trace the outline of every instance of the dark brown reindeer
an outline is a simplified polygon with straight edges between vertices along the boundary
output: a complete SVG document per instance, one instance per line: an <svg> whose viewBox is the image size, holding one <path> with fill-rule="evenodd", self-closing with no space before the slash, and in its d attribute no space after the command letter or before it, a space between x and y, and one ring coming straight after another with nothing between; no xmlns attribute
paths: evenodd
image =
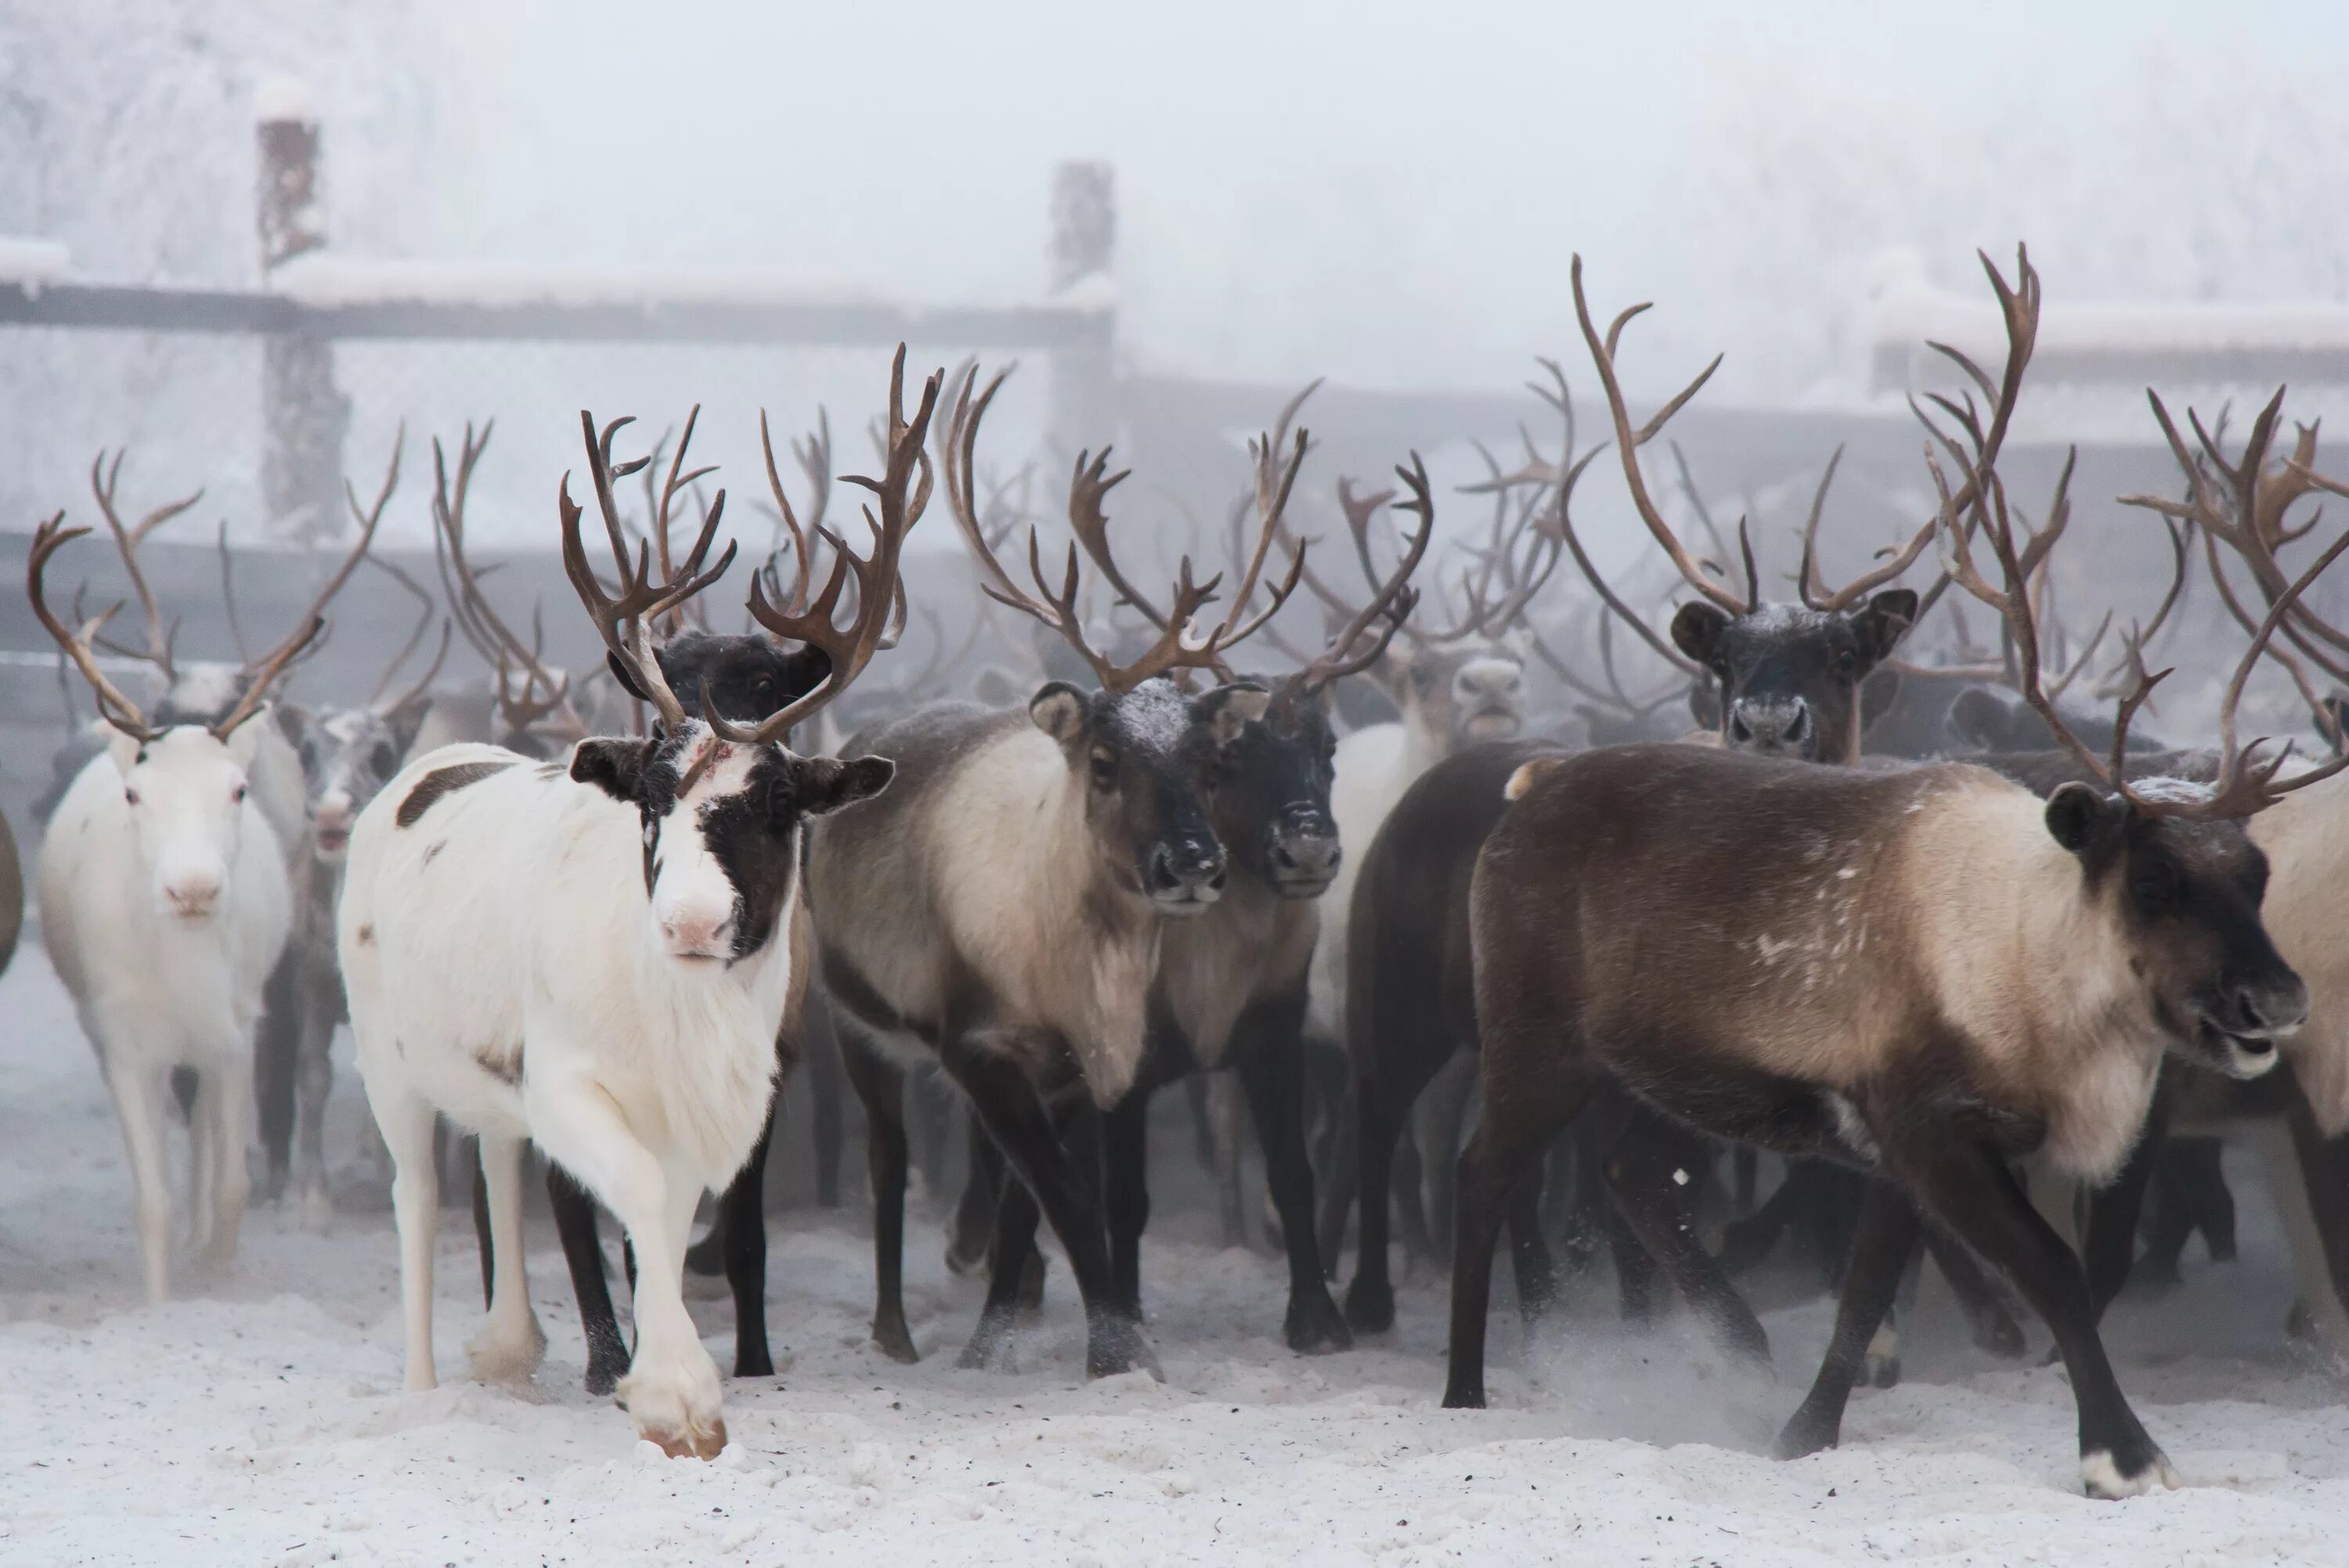
<svg viewBox="0 0 2349 1568"><path fill-rule="evenodd" d="M2083 1480L2093 1496L2124 1496L2175 1478L2122 1395L2102 1347L2079 1263L2028 1203L2007 1162L2031 1153L2093 1181L2117 1170L2141 1126L2164 1049L2241 1078L2264 1072L2308 1012L2307 989L2271 943L2258 913L2268 869L2242 820L2300 784L2234 745L2231 691L2216 785L2128 784L2120 765L2072 740L2037 679L2035 635L2002 490L1977 439L1963 490L1941 482L1940 524L1957 580L2014 624L2025 696L2100 783L2064 785L2044 799L1984 769L1948 764L1881 773L1809 769L1688 748L1634 748L1534 764L1510 780L1515 802L1484 848L1471 897L1487 1113L1464 1156L1447 1405L1481 1406L1486 1286L1500 1213L1540 1145L1607 1080L1711 1135L1850 1163L1874 1172L1826 1369L1779 1440L1785 1455L1833 1442L1851 1377L1919 1241L1920 1210L2009 1275L2054 1331L2078 1400ZM2005 588L1992 588L1971 562L1967 521L1995 552ZM1717 824L1735 822L1740 876L1725 874ZM2123 704L2124 717L2143 703L2148 680Z"/></svg>
<svg viewBox="0 0 2349 1568"><path fill-rule="evenodd" d="M1631 423L1615 368L1622 327L1646 305L1622 312L1601 335L1588 309L1578 257L1572 273L1578 318L1606 394L1625 480L1646 528L1700 597L1679 607L1667 644L1607 584L1584 551L1570 514L1575 488L1604 445L1576 453L1571 404L1556 369L1557 391L1537 388L1565 422L1565 445L1556 463L1529 460L1526 470L1555 494L1545 519L1605 606L1676 669L1724 695L1716 718L1721 744L1737 749L1844 764L1857 759L1863 688L1917 614L1916 593L1885 586L1923 552L1931 525L1846 587L1830 591L1819 579L1815 549L1827 480L1823 480L1804 533L1799 605L1761 603L1760 576L1744 523L1739 529L1748 595L1732 595L1679 540L1650 493L1637 456L1709 379L1718 359L1640 427ZM1350 919L1362 939L1349 958L1347 1035L1352 1062L1361 1172L1361 1248L1346 1302L1349 1320L1359 1332L1390 1327L1394 1311L1387 1245L1394 1150L1412 1105L1455 1052L1477 1049L1467 937L1469 869L1503 807L1495 786L1530 757L1561 749L1549 743L1473 747L1429 771L1364 851ZM1631 1106L1609 1120L1634 1128L1634 1136L1610 1138L1609 1184L1625 1218L1651 1248L1688 1233L1684 1197L1670 1174L1710 1157L1681 1132ZM1693 1245L1671 1247L1666 1264L1679 1284L1752 1348L1760 1345L1758 1323ZM1549 1292L1547 1253L1536 1223L1537 1191L1517 1193L1510 1213L1522 1301L1536 1306ZM1646 1308L1645 1261L1619 1245L1629 1306Z"/></svg>
<svg viewBox="0 0 2349 1568"><path fill-rule="evenodd" d="M853 747L885 746L900 769L882 810L860 824L844 816L813 835L808 880L822 962L852 1077L866 1107L875 1206L876 1342L894 1357L915 1358L899 1297L905 1154L902 1105L905 1065L935 1060L953 1078L1019 1179L1003 1191L999 1224L1007 1235L1031 1234L1040 1211L1061 1239L1088 1312L1088 1374L1103 1376L1153 1364L1134 1302L1111 1272L1099 1202L1061 1142L1060 1123L1081 1099L1106 1109L1128 1093L1145 1057L1147 1002L1168 922L1198 917L1223 895L1230 868L1209 816L1209 789L1223 749L1269 702L1262 687L1229 686L1188 696L1173 678L1182 669L1210 670L1276 611L1296 584L1295 563L1265 611L1247 618L1270 541L1255 552L1224 622L1195 624L1218 583L1196 584L1185 560L1157 636L1130 662L1117 663L1092 645L1079 614L1080 560L1073 542L1056 588L1030 531L1031 593L1015 583L975 529L969 483L978 425L1002 377L974 399L976 372L963 377L947 433L947 479L965 540L988 594L1051 629L1094 673L1099 691L1050 681L1019 710L998 713L961 704L929 704L854 739ZM986 1363L1013 1319L1019 1271L997 1269L966 1363ZM1080 458L1072 480L1073 517L1107 468L1105 459ZM1301 436L1277 490L1283 501L1303 451Z"/></svg>

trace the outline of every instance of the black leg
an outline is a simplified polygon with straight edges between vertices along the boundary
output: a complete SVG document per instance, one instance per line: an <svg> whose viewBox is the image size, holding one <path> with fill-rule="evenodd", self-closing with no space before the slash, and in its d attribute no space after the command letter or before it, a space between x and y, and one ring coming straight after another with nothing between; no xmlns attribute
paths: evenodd
<svg viewBox="0 0 2349 1568"><path fill-rule="evenodd" d="M1557 1296L1556 1267L1539 1222L1547 1160L1537 1160L1512 1196L1507 1218L1513 1266L1521 1315L1529 1324L1549 1309Z"/></svg>
<svg viewBox="0 0 2349 1568"><path fill-rule="evenodd" d="M1607 1158L1606 1175L1618 1207L1638 1239L1709 1327L1733 1351L1765 1364L1770 1357L1766 1336L1752 1309L1698 1242L1687 1196L1701 1161L1710 1158L1710 1147L1619 1093L1606 1096L1601 1108L1610 1117L1619 1117L1620 1132Z"/></svg>
<svg viewBox="0 0 2349 1568"><path fill-rule="evenodd" d="M1394 1214L1394 1222L1407 1258L1434 1259L1425 1205L1425 1174L1422 1150L1411 1119L1407 1114L1399 1119L1393 1144L1390 1181L1390 1197Z"/></svg>
<svg viewBox="0 0 2349 1568"><path fill-rule="evenodd" d="M1107 1244L1094 1180L1064 1151L1057 1128L1040 1094L1019 1066L1002 1053L957 1038L949 1040L942 1058L1061 1243L1088 1314L1088 1376L1109 1376L1155 1364L1131 1308L1119 1299L1110 1275ZM989 1296L1011 1273L999 1258Z"/></svg>
<svg viewBox="0 0 2349 1568"><path fill-rule="evenodd" d="M2334 1293L2345 1304L2349 1304L2349 1136L2326 1138L2318 1128L2304 1100L2292 1109L2287 1119L2318 1239L2323 1246L2326 1269Z"/></svg>
<svg viewBox="0 0 2349 1568"><path fill-rule="evenodd" d="M1733 1181L1733 1198L1735 1212L1742 1217L1754 1212L1758 1185L1758 1150L1748 1145L1739 1145L1732 1151Z"/></svg>
<svg viewBox="0 0 2349 1568"><path fill-rule="evenodd" d="M1351 1335L1330 1296L1314 1225L1313 1177L1306 1148L1302 1027L1306 998L1302 995L1250 1011L1237 1024L1226 1057L1240 1080L1266 1160L1268 1185L1280 1219L1291 1277L1283 1330L1285 1341L1293 1351L1310 1354L1351 1347Z"/></svg>
<svg viewBox="0 0 2349 1568"><path fill-rule="evenodd" d="M1001 1155L974 1110L967 1114L967 1156L965 1181L950 1231L947 1262L950 1271L962 1275L978 1272L988 1264L996 1231L996 1208L1008 1174Z"/></svg>
<svg viewBox="0 0 2349 1568"><path fill-rule="evenodd" d="M2233 1262L2237 1255L2235 1206L2223 1174L2221 1140L2212 1138L2179 1140L2178 1185L2185 1196L2194 1229L2201 1233L2212 1263Z"/></svg>
<svg viewBox="0 0 2349 1568"><path fill-rule="evenodd" d="M908 1158L905 1124L905 1073L891 1059L851 1032L844 1018L839 1018L837 1029L841 1067L864 1109L873 1209L875 1289L872 1332L876 1346L892 1359L910 1365L919 1359L904 1316L902 1281L904 1218Z"/></svg>
<svg viewBox="0 0 2349 1568"><path fill-rule="evenodd" d="M302 1029L296 971L299 960L290 943L264 983L262 1015L255 1037L254 1088L258 1132L265 1156L265 1174L255 1193L257 1200L273 1201L281 1196L286 1183L295 1120L296 1085Z"/></svg>
<svg viewBox="0 0 2349 1568"><path fill-rule="evenodd" d="M765 1317L766 1270L768 1242L764 1212L764 1170L782 1096L779 1083L761 1132L747 1161L720 1198L716 1230L723 1238L723 1264L736 1311L737 1357L734 1375L739 1377L771 1377L774 1374Z"/></svg>
<svg viewBox="0 0 2349 1568"><path fill-rule="evenodd" d="M1120 1103L1103 1115L1101 1131L1104 1203L1112 1290L1119 1303L1140 1317L1139 1261L1141 1239L1151 1212L1147 1179L1147 1117L1154 1088L1146 1083L1135 1085ZM1202 1081L1202 1075L1193 1074L1190 1082ZM1000 1254L996 1264L999 1271L1005 1264Z"/></svg>
<svg viewBox="0 0 2349 1568"><path fill-rule="evenodd" d="M2126 1399L2098 1336L2087 1281L2074 1253L2033 1208L2002 1156L1994 1150L1930 1128L1911 1128L1900 1149L1887 1151L1899 1161L1899 1173L1936 1222L1947 1227L2012 1279L2032 1307L2047 1322L2067 1370L2077 1407L2083 1480L2091 1496L2124 1496L2177 1480Z"/></svg>
<svg viewBox="0 0 2349 1568"><path fill-rule="evenodd" d="M1419 1127L1424 1191L1423 1212L1428 1257L1439 1259L1450 1256L1455 1201L1453 1185L1461 1142L1475 1099L1477 1062L1473 1055L1454 1052L1420 1098Z"/></svg>
<svg viewBox="0 0 2349 1568"><path fill-rule="evenodd" d="M972 1337L957 1359L962 1369L981 1369L994 1363L1017 1326L1021 1309L1020 1287L1035 1253L1035 1235L1041 1215L1033 1195L1023 1182L1014 1178L1004 1183L994 1210L994 1231L989 1249L992 1264L980 1318Z"/></svg>
<svg viewBox="0 0 2349 1568"><path fill-rule="evenodd" d="M563 1170L550 1161L546 1172L549 1200L573 1284L587 1346L586 1391L596 1396L609 1395L627 1367L631 1355L619 1331L600 1244L596 1204L591 1194Z"/></svg>
<svg viewBox="0 0 2349 1568"><path fill-rule="evenodd" d="M1317 1232L1318 1250L1328 1270L1334 1277L1343 1248L1348 1220L1361 1189L1362 1158L1361 1141L1362 1084L1341 1055L1322 1046L1309 1047L1309 1062L1318 1057L1335 1057L1346 1075L1339 1092L1329 1101L1329 1121L1320 1142L1321 1210ZM1386 1221L1381 1218L1381 1236L1385 1233Z"/></svg>
<svg viewBox="0 0 2349 1568"><path fill-rule="evenodd" d="M2161 1164L2166 1140L2158 1123L2148 1125L2115 1181L2091 1196L2086 1233L2082 1239L2083 1262L2098 1320L2131 1278L2138 1228L2147 1197ZM2170 1276L2175 1277L2175 1254L2169 1264Z"/></svg>
<svg viewBox="0 0 2349 1568"><path fill-rule="evenodd" d="M1514 1092L1494 1093L1488 1076L1485 1115L1459 1158L1454 1254L1445 1408L1482 1408L1485 1402L1484 1367L1492 1263L1508 1203L1519 1183L1532 1174L1548 1140L1581 1111L1593 1086L1589 1072L1579 1066L1579 1042L1555 1037L1547 1042L1557 1057L1539 1079L1509 1086ZM1485 1068L1489 1069L1496 1053L1507 1059L1506 1041L1498 1046L1488 1037Z"/></svg>
<svg viewBox="0 0 2349 1568"><path fill-rule="evenodd" d="M1994 1284L1970 1251L1939 1229L1927 1229L1922 1243L1943 1274L1967 1320L1975 1347L2010 1360L2021 1357L2025 1349L2023 1332Z"/></svg>
<svg viewBox="0 0 2349 1568"><path fill-rule="evenodd" d="M471 1204L482 1283L485 1311L491 1304L493 1292L493 1264L491 1225L486 1179L476 1158L472 1174Z"/></svg>
<svg viewBox="0 0 2349 1568"><path fill-rule="evenodd" d="M1192 1125L1195 1158L1202 1170L1213 1173L1216 1169L1217 1150L1208 1078L1203 1073L1193 1073L1185 1079L1185 1101Z"/></svg>
<svg viewBox="0 0 2349 1568"><path fill-rule="evenodd" d="M1779 1435L1773 1451L1781 1459L1797 1458L1836 1445L1849 1395L1865 1361L1867 1349L1890 1308L1903 1274L1918 1249L1921 1231L1914 1206L1905 1193L1887 1181L1870 1181L1862 1202L1857 1231L1827 1352L1809 1393Z"/></svg>

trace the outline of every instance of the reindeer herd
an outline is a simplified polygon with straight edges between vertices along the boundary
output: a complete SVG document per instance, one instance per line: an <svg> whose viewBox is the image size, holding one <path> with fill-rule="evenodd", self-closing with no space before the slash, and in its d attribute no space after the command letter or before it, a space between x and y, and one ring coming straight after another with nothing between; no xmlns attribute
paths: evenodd
<svg viewBox="0 0 2349 1568"><path fill-rule="evenodd" d="M491 428L431 447L438 593L370 550L398 487L404 431L355 542L276 645L231 665L182 664L138 550L181 501L126 523L120 456L91 474L93 499L130 581L144 646L110 640L111 613L54 608L50 577L84 528L44 521L32 542L31 608L95 698L98 718L62 758L36 873L40 925L122 1125L150 1301L171 1288L171 1123L187 1126L193 1268L231 1268L254 1183L328 1224L335 1208L324 1131L336 1026L347 1019L379 1149L388 1157L410 1389L433 1387L434 1235L445 1173L471 1188L488 1316L468 1346L473 1374L526 1379L544 1354L523 1246L528 1155L540 1158L585 1331L587 1382L672 1456L724 1448L723 1380L685 1305L688 1269L725 1274L736 1307L735 1377L766 1377L764 1173L783 1082L806 1060L819 1098L862 1102L874 1245L872 1341L885 1356L915 1360L902 1288L906 1204L945 1083L972 1131L951 1254L988 1276L963 1357L995 1365L1042 1284L1039 1224L1050 1224L1086 1315L1086 1372L1156 1371L1141 1268L1153 1095L1216 1075L1195 1099L1228 1228L1254 1203L1237 1150L1259 1148L1288 1277L1281 1339L1297 1353L1337 1353L1394 1325L1393 1246L1452 1256L1448 1404L1481 1406L1492 1266L1504 1231L1527 1320L1557 1301L1563 1277L1610 1252L1623 1312L1644 1319L1680 1296L1733 1353L1766 1365L1769 1346L1737 1278L1785 1237L1810 1249L1840 1295L1829 1352L1776 1449L1796 1456L1834 1443L1853 1386L1898 1377L1893 1312L1921 1253L1949 1280L1980 1345L2018 1355L2024 1339L2007 1289L2051 1329L2078 1407L2081 1476L2094 1496L2176 1483L2098 1336L2136 1256L2148 1192L2173 1240L2199 1223L2216 1249L2228 1209L2209 1139L2249 1126L2271 1158L2311 1320L2348 1328L2349 965L2329 940L2349 882L2349 779L2332 683L2349 685L2349 642L2309 591L2344 550L2302 503L2349 490L2323 475L2306 428L2277 456L2282 393L2237 445L2197 418L2189 439L2156 399L2184 496L2121 498L2162 519L2169 587L2110 645L2070 636L2054 612L2072 468L2036 513L2009 491L2001 459L2034 350L2041 286L2025 253L2011 278L1986 262L2007 356L1996 375L1951 350L1958 390L1917 405L1933 503L1859 577L1830 587L1819 563L1831 459L1800 533L1793 603L1769 599L1752 530L1717 528L1668 441L1685 505L1652 490L1651 449L1713 369L1635 424L1618 369L1627 310L1602 328L1570 280L1609 420L1580 445L1564 371L1537 388L1564 425L1556 453L1486 459L1490 530L1447 539L1416 455L1394 469L1398 489L1335 480L1335 531L1315 538L1303 395L1250 444L1228 537L1206 581L1127 530L1106 450L1074 461L1059 555L980 452L985 417L1005 380L970 366L909 389L903 352L874 432L862 535L828 523L829 426L793 449L812 500L795 507L761 420L775 547L749 576L745 632L716 631L710 604L739 552L682 436L615 457L626 419L579 426L587 508L555 484L555 537L604 668L574 674L484 590L467 497ZM319 708L285 699L337 593L364 564L394 573L419 601L417 626L366 703ZM2224 684L2199 750L2142 736L2198 554L2240 655L2198 674ZM1610 450L1634 512L1687 592L1662 630L1595 568L1573 516L1578 490ZM901 568L913 531L940 498L978 592L975 603L911 604ZM2301 747L2244 738L2239 715L2262 670L2295 697ZM598 1234L601 1212L626 1239L634 1340L622 1336ZM934 645L912 679L857 686L918 616ZM839 1155L837 1106L816 1116L823 1177ZM489 679L442 676L454 635ZM1661 666L1662 684L1634 696L1618 665ZM1962 607L1989 613L1997 645L1976 650ZM142 705L117 682L144 664L156 693ZM1785 1161L1758 1202L1755 1150ZM688 1246L703 1200L718 1195L702 1243Z"/></svg>

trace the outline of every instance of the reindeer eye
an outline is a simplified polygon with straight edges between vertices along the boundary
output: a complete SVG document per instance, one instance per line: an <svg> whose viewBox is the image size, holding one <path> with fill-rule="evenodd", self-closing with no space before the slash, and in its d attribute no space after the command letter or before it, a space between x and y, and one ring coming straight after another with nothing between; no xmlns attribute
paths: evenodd
<svg viewBox="0 0 2349 1568"><path fill-rule="evenodd" d="M1091 755L1090 762L1092 781L1096 788L1107 789L1113 787L1117 779L1117 759L1108 753L1097 751Z"/></svg>
<svg viewBox="0 0 2349 1568"><path fill-rule="evenodd" d="M124 799L127 804L135 807L140 803L140 798L139 791L135 788L126 787L124 792Z"/></svg>
<svg viewBox="0 0 2349 1568"><path fill-rule="evenodd" d="M241 804L246 799L248 793L248 786L241 782L233 791L233 801Z"/></svg>
<svg viewBox="0 0 2349 1568"><path fill-rule="evenodd" d="M2156 864L2141 868L2132 881L2132 893L2142 907L2163 908L2176 901L2180 892L2178 877L2175 870L2168 865Z"/></svg>
<svg viewBox="0 0 2349 1568"><path fill-rule="evenodd" d="M398 770L398 754L388 740L378 742L374 754L374 769L379 777L388 777Z"/></svg>

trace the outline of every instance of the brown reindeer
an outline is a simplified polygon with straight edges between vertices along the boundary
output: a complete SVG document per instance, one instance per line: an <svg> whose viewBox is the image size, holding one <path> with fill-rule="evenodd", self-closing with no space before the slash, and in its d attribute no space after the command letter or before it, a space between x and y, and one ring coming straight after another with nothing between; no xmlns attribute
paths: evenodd
<svg viewBox="0 0 2349 1568"><path fill-rule="evenodd" d="M1544 1140L1608 1081L1708 1134L1874 1171L1826 1373L1779 1439L1786 1455L1832 1443L1853 1367L1917 1244L1920 1211L2008 1274L2054 1331L2079 1403L2082 1477L2092 1496L2137 1492L2175 1477L2127 1404L2104 1353L2079 1263L2028 1203L2007 1162L2029 1153L2095 1181L2119 1168L2143 1121L2164 1049L2239 1078L2264 1073L2309 1011L2306 987L2273 947L2258 913L2268 869L2242 821L2300 785L2234 742L2231 688L2217 784L2129 783L2118 748L2103 758L2072 738L2037 679L2037 644L2002 490L1974 425L1967 483L1954 494L1934 469L1955 579L2014 625L2025 696L2097 779L2040 797L1985 769L1956 764L1869 774L1693 749L1632 748L1529 765L1509 781L1514 803L1482 851L1471 896L1487 1115L1464 1156L1447 1405L1482 1405L1485 1295L1499 1214ZM1994 589L1971 564L1969 528L1990 542L2005 583ZM2124 721L2145 700L2149 679L2123 704Z"/></svg>

